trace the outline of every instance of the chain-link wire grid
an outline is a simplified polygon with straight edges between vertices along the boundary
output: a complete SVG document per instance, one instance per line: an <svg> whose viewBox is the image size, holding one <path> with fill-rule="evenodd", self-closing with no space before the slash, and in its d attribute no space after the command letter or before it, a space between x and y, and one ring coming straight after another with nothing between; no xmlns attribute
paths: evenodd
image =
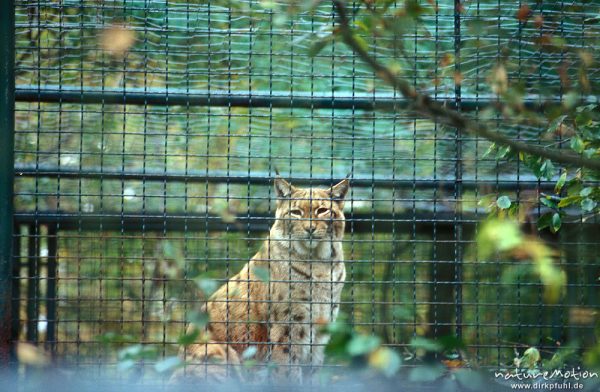
<svg viewBox="0 0 600 392"><path fill-rule="evenodd" d="M309 46L335 25L332 5L325 2L312 13L287 14L287 2L231 1L188 2L153 0L109 1L17 1L16 48L15 246L13 340L43 344L61 363L83 366L117 362L115 348L101 343L108 333L157 350L162 355L175 355L189 315L202 297L197 283L210 279L223 283L249 260L265 238L275 212L272 184L276 167L295 186L329 186L349 174L353 184L346 204L347 229L344 244L347 273L341 308L355 329L380 335L386 344L401 350L416 336L459 336L469 352L484 367L511 363L515 349L534 345L547 352L572 340L589 341L593 333L589 315L598 310L597 220L572 219L552 240L561 250L560 264L568 274L567 295L561 303L549 305L542 302L542 286L534 280L507 281L504 276L517 264L503 259L479 260L473 246L478 222L487 215L477 203L485 194L506 195L516 202L529 201L554 184L536 178L518 164L504 164L484 155L490 143L446 129L404 110L405 101L383 83L339 41L310 58ZM514 20L520 1L435 1L435 12L423 16L427 30L414 29L402 50L410 59L401 65L415 84L436 98L476 116L487 116L486 107L495 100L488 87L488 66L508 45L520 61L509 77L553 91L560 100L563 86L552 70L571 53L541 53L533 48L534 27ZM553 33L564 38L580 37L581 48L596 49L590 39L598 35L598 27L586 24L588 2L544 1L531 6L553 24ZM498 118L498 126L522 140L540 141L538 128L512 125ZM395 58L401 49L382 46L373 52L382 60ZM502 27L507 34L481 37L481 25ZM590 69L590 81L596 83L598 69Z"/></svg>

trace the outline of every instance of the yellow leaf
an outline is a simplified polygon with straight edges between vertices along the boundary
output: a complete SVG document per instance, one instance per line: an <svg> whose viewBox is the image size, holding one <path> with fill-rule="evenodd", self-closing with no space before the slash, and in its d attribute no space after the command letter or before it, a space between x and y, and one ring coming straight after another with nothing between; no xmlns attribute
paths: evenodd
<svg viewBox="0 0 600 392"><path fill-rule="evenodd" d="M506 69L503 64L498 64L493 70L490 78L490 82L493 92L497 94L502 94L506 92L508 88L508 75Z"/></svg>
<svg viewBox="0 0 600 392"><path fill-rule="evenodd" d="M368 358L369 365L373 368L378 370L388 377L393 376L399 369L401 365L401 360L399 355L394 351L386 347L380 347L371 353Z"/></svg>
<svg viewBox="0 0 600 392"><path fill-rule="evenodd" d="M100 44L103 49L116 57L123 57L130 48L135 42L135 32L122 25L114 25L105 29L100 36Z"/></svg>
<svg viewBox="0 0 600 392"><path fill-rule="evenodd" d="M361 49L366 52L368 52L369 48L369 46L365 39L359 35L357 34L353 34L353 38L360 48Z"/></svg>

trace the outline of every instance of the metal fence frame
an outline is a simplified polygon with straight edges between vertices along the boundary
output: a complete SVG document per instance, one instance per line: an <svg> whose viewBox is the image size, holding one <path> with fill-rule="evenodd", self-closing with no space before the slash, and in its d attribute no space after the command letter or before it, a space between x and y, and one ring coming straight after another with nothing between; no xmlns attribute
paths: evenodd
<svg viewBox="0 0 600 392"><path fill-rule="evenodd" d="M2 150L0 157L0 365L7 365L12 348L12 314L11 310L12 296L12 275L13 213L14 131L14 88L15 84L14 73L15 38L14 27L15 23L14 12L1 12L0 19L0 78L0 143ZM2 4L6 10L14 10L14 0L8 0Z"/></svg>

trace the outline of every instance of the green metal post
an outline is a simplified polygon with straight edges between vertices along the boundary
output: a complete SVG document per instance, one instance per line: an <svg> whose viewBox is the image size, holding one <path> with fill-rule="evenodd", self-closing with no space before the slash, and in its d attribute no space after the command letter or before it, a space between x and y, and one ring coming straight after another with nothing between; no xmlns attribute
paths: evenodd
<svg viewBox="0 0 600 392"><path fill-rule="evenodd" d="M11 301L12 248L13 240L13 193L14 171L14 87L15 83L14 74L15 26L15 13L14 0L1 0L0 15L0 369L8 367L12 344L11 337Z"/></svg>

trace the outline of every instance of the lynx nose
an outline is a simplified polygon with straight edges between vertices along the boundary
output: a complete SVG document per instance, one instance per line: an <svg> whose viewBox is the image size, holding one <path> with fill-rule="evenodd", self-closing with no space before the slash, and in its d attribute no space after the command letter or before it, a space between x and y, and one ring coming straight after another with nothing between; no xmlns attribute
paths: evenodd
<svg viewBox="0 0 600 392"><path fill-rule="evenodd" d="M305 227L306 232L310 235L314 234L315 230L316 232L316 227Z"/></svg>

